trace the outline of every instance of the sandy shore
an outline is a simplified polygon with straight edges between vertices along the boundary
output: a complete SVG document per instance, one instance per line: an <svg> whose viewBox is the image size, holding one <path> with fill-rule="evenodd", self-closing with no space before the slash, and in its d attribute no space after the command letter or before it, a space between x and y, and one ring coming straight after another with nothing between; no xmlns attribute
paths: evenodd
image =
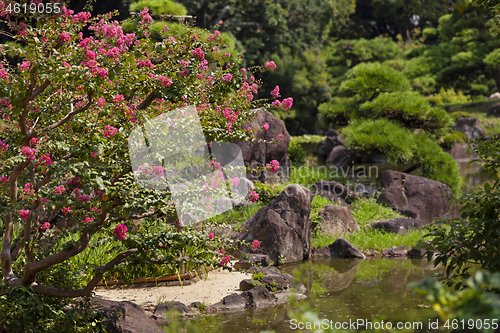
<svg viewBox="0 0 500 333"><path fill-rule="evenodd" d="M144 308L149 308L156 305L161 302L170 301L179 301L187 305L197 301L210 305L219 302L223 297L236 292L240 292L239 288L239 284L241 280L249 278L252 275L239 272L229 272L226 270L216 270L208 273L206 279L203 277L196 282L188 286L161 286L132 288L128 287L124 287L119 289L107 289L103 287L99 287L95 291L96 296L115 301L123 301L125 300L133 302Z"/></svg>

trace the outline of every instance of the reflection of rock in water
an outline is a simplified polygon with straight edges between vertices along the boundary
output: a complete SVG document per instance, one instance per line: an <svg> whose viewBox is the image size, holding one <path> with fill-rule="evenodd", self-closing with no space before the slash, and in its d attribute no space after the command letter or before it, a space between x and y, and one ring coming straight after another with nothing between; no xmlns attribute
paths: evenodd
<svg viewBox="0 0 500 333"><path fill-rule="evenodd" d="M324 262L323 263L333 268L338 272L342 274L346 273L351 270L364 260L362 259L331 259Z"/></svg>
<svg viewBox="0 0 500 333"><path fill-rule="evenodd" d="M415 259L411 258L410 260L413 265L420 268L431 271L439 269L441 266L441 264L439 264L436 268L434 265L434 261L430 261L430 263L425 257L421 259Z"/></svg>

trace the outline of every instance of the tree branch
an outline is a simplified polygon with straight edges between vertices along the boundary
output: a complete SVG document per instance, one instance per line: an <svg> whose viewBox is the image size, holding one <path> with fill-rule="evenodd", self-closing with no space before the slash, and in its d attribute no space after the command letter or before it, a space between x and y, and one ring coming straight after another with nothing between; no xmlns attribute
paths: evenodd
<svg viewBox="0 0 500 333"><path fill-rule="evenodd" d="M42 129L41 133L44 133L52 130L68 122L74 116L85 111L90 107L93 102L92 96L92 92L87 95L88 102L86 105L78 109L73 111L73 102L70 103L70 105L71 111L63 118L49 126L45 127L47 128Z"/></svg>
<svg viewBox="0 0 500 333"><path fill-rule="evenodd" d="M10 212L3 217L5 232L2 246L2 250L0 255L2 271L4 280L8 286L15 285L19 283L19 279L13 273L12 269L11 252L10 250L12 242L13 236L13 225L12 216Z"/></svg>
<svg viewBox="0 0 500 333"><path fill-rule="evenodd" d="M37 273L52 266L60 263L82 252L88 245L92 236L99 230L99 227L103 225L108 215L107 210L103 210L97 222L94 223L86 227L82 230L78 244L69 249L64 249L57 253L49 256L39 261L35 262L27 263L24 274L21 280L21 284L24 286L28 286L33 283Z"/></svg>
<svg viewBox="0 0 500 333"><path fill-rule="evenodd" d="M138 105L137 109L139 110L143 110L149 106L154 100L156 96L156 91L153 91Z"/></svg>
<svg viewBox="0 0 500 333"><path fill-rule="evenodd" d="M78 289L63 289L52 287L47 286L37 285L32 286L32 289L35 293L49 296L64 297L72 297L91 296L91 292L95 287L102 279L103 275L117 264L138 251L138 249L134 248L119 254L113 259L109 262L97 268L96 274L87 284L84 288Z"/></svg>

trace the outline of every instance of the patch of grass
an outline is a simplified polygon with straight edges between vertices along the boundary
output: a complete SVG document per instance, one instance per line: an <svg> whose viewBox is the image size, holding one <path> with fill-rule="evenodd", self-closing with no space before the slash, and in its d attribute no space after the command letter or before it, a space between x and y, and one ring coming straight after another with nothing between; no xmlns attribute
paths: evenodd
<svg viewBox="0 0 500 333"><path fill-rule="evenodd" d="M290 140L291 144L293 142L301 144L302 143L318 143L324 140L325 138L324 136L318 135L304 135L300 136L291 136Z"/></svg>
<svg viewBox="0 0 500 333"><path fill-rule="evenodd" d="M232 209L222 214L213 217L205 221L206 224L211 224L216 225L224 223L231 224L236 224L241 225L256 212L256 211L265 206L265 203L259 201L250 206L244 206Z"/></svg>
<svg viewBox="0 0 500 333"><path fill-rule="evenodd" d="M325 235L318 231L317 233L316 231L312 233L311 242L311 248L315 249L328 246L334 242L335 240L339 238L340 237L334 236L329 236Z"/></svg>
<svg viewBox="0 0 500 333"><path fill-rule="evenodd" d="M387 206L376 202L376 198L367 198L355 201L352 205L353 208L351 212L353 216L360 226L361 227L365 226L370 222L378 220L394 218L399 217L403 217L398 212Z"/></svg>
<svg viewBox="0 0 500 333"><path fill-rule="evenodd" d="M403 235L394 234L370 228L365 228L360 232L354 233L347 236L345 238L362 252L371 249L381 251L386 248L391 247L406 246L410 248L414 246L423 238L427 231L423 230L412 230Z"/></svg>

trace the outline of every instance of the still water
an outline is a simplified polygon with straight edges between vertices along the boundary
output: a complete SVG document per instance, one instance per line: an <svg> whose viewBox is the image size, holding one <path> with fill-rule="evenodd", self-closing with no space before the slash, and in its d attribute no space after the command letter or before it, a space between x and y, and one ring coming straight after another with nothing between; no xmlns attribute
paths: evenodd
<svg viewBox="0 0 500 333"><path fill-rule="evenodd" d="M307 297L301 306L296 302L282 304L271 308L253 309L239 312L205 316L192 322L200 325L205 332L233 333L238 332L261 332L274 330L276 333L301 331L293 328L299 325L289 320L288 311L302 313L308 309L314 311L322 322L334 327L339 327L343 322L349 323L365 321L390 323L394 328L399 324L413 327L407 330L403 329L393 329L392 332L448 332L448 331L429 328L429 323L436 323L436 314L418 295L414 295L407 283L421 280L441 270L424 259L410 259L403 256L393 259L380 258L363 260L345 259L333 259L303 262L299 264L282 267L282 271L293 275L305 284ZM352 332L390 332L387 330L367 330L362 326L357 326Z"/></svg>

